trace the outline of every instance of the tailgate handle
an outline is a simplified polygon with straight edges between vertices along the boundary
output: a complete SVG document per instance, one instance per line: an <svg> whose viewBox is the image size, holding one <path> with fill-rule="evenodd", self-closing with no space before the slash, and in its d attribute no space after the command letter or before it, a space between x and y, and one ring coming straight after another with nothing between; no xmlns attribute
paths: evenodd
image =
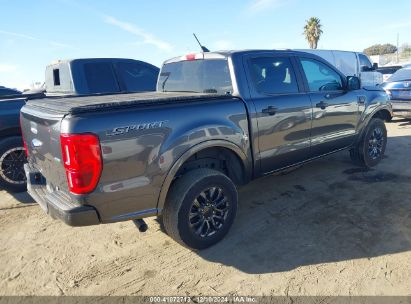
<svg viewBox="0 0 411 304"><path fill-rule="evenodd" d="M316 107L319 108L323 109L324 110L328 105L329 104L323 101L320 101L322 102L316 104Z"/></svg>

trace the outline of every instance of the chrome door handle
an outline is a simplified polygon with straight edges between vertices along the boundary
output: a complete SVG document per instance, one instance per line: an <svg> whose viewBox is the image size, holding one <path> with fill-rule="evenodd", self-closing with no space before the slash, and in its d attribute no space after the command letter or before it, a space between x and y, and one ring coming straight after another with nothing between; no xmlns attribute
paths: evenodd
<svg viewBox="0 0 411 304"><path fill-rule="evenodd" d="M365 104L366 101L366 97L364 96L358 96L357 99L359 104Z"/></svg>
<svg viewBox="0 0 411 304"><path fill-rule="evenodd" d="M263 109L262 112L263 113L271 115L275 115L278 110L279 109L273 106L268 106L268 107Z"/></svg>

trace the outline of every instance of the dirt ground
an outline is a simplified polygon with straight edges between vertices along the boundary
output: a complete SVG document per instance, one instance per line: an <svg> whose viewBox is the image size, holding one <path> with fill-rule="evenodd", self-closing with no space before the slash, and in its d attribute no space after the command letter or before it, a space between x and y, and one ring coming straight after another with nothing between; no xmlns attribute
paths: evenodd
<svg viewBox="0 0 411 304"><path fill-rule="evenodd" d="M50 218L25 194L13 196L0 189L0 295L255 295L411 295L411 122L399 120L387 124L389 135L386 157L375 169L365 172L351 164L346 151L311 163L286 175L267 177L253 182L240 190L239 214L229 234L219 245L200 252L193 252L177 244L164 234L155 219L148 219L149 230L143 234L138 232L132 222L77 228L72 228Z"/></svg>

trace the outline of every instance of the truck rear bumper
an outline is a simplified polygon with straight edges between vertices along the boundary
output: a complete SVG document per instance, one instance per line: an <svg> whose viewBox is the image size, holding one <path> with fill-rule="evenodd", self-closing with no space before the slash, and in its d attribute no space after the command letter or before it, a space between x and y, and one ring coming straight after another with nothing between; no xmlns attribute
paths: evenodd
<svg viewBox="0 0 411 304"><path fill-rule="evenodd" d="M59 191L49 192L47 189L45 178L41 174L41 173L28 164L24 164L24 168L27 179L27 191L46 213L52 217L61 220L71 226L87 226L101 224L96 210L92 206L73 204L67 195Z"/></svg>

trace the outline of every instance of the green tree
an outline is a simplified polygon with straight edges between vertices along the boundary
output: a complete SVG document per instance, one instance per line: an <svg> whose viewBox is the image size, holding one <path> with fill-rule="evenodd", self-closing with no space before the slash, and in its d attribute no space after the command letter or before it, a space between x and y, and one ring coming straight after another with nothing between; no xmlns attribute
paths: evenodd
<svg viewBox="0 0 411 304"><path fill-rule="evenodd" d="M406 43L402 45L400 49L401 53L400 51L400 56L404 58L411 57L411 46L408 44Z"/></svg>
<svg viewBox="0 0 411 304"><path fill-rule="evenodd" d="M397 49L394 45L390 44L386 43L388 44L376 44L364 49L364 53L370 56L375 55L382 55L395 53L397 50Z"/></svg>
<svg viewBox="0 0 411 304"><path fill-rule="evenodd" d="M304 32L303 34L308 42L311 49L317 49L318 43L323 32L321 22L320 24L320 19L315 17L311 17L310 19L306 21L306 25L304 27Z"/></svg>

